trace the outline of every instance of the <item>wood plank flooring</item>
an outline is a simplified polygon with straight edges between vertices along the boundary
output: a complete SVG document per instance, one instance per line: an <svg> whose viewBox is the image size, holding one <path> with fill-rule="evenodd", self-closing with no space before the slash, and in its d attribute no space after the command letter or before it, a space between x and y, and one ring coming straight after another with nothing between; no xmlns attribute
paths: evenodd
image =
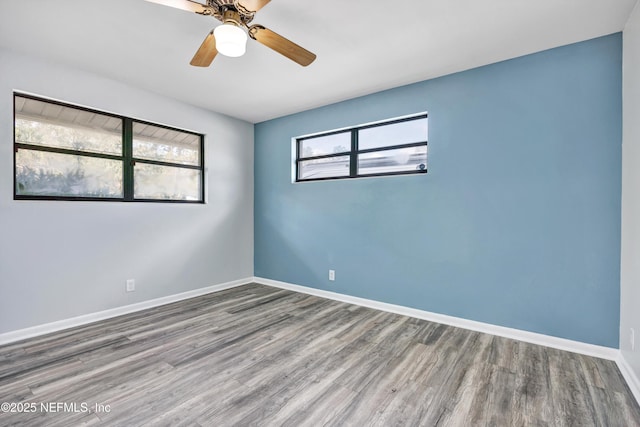
<svg viewBox="0 0 640 427"><path fill-rule="evenodd" d="M144 425L191 426L602 426L640 426L640 410L616 366L612 362L274 288L252 284L0 347L0 402L10 402L12 412L0 413L1 426Z"/></svg>

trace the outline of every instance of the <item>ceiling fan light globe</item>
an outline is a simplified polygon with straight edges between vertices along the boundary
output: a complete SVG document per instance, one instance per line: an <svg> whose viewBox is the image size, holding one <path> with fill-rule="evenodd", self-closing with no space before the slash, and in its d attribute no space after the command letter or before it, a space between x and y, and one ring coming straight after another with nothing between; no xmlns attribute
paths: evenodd
<svg viewBox="0 0 640 427"><path fill-rule="evenodd" d="M243 55L246 51L247 35L245 31L241 28L232 24L224 24L214 28L214 35L216 42L216 50L223 55L230 57L238 57Z"/></svg>

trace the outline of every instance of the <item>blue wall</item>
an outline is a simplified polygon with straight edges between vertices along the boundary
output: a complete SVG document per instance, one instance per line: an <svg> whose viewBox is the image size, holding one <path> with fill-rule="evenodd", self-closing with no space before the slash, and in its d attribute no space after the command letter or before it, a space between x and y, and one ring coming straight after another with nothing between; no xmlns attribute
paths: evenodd
<svg viewBox="0 0 640 427"><path fill-rule="evenodd" d="M255 125L255 276L262 277L420 309L615 348L619 340L620 211L621 197L621 88L622 36L616 34L374 94ZM424 111L429 112L428 174L422 175L297 183L291 183L291 137ZM329 269L336 269L336 282L328 282Z"/></svg>

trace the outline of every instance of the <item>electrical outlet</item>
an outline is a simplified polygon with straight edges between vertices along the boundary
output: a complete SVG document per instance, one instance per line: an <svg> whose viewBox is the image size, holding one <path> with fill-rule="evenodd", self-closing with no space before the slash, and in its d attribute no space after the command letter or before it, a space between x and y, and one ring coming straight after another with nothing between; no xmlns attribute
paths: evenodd
<svg viewBox="0 0 640 427"><path fill-rule="evenodd" d="M131 292L135 291L135 280L133 279L127 279L126 282L126 292Z"/></svg>
<svg viewBox="0 0 640 427"><path fill-rule="evenodd" d="M630 332L629 337L631 350L634 351L635 349L635 330L632 328L630 328Z"/></svg>
<svg viewBox="0 0 640 427"><path fill-rule="evenodd" d="M335 281L335 270L329 270L329 280L331 281Z"/></svg>

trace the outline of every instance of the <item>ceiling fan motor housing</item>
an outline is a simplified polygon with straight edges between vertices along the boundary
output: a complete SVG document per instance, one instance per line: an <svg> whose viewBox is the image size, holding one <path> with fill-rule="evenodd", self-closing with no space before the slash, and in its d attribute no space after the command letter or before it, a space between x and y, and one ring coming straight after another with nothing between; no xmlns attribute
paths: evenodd
<svg viewBox="0 0 640 427"><path fill-rule="evenodd" d="M224 11L222 19L223 24L229 24L241 27L243 23L241 19L240 13L237 11L232 9L228 9Z"/></svg>

